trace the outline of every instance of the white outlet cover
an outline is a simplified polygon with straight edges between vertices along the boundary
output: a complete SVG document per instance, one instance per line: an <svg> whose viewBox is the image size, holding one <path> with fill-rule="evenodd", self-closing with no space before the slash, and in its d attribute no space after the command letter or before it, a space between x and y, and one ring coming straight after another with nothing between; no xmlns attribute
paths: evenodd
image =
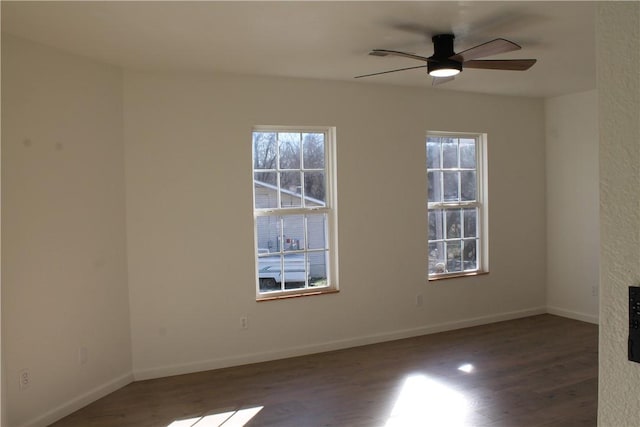
<svg viewBox="0 0 640 427"><path fill-rule="evenodd" d="M28 369L22 369L19 373L19 386L20 390L24 390L28 388L30 384L30 374Z"/></svg>

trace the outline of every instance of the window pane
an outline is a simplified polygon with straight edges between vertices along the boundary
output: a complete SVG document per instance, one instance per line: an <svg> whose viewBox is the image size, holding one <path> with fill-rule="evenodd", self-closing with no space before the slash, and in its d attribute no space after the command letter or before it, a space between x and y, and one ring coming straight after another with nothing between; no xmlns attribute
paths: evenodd
<svg viewBox="0 0 640 427"><path fill-rule="evenodd" d="M256 209L273 208L277 207L277 197L276 176L276 172L258 172L254 174L254 200Z"/></svg>
<svg viewBox="0 0 640 427"><path fill-rule="evenodd" d="M473 240L464 240L463 262L463 266L464 270L475 270L477 267L477 262L476 247L477 243L475 239Z"/></svg>
<svg viewBox="0 0 640 427"><path fill-rule="evenodd" d="M441 147L440 143L432 142L427 142L427 168L440 168L440 147Z"/></svg>
<svg viewBox="0 0 640 427"><path fill-rule="evenodd" d="M476 169L475 143L475 139L460 139L460 167L465 168Z"/></svg>
<svg viewBox="0 0 640 427"><path fill-rule="evenodd" d="M265 267L259 270L259 287L261 292L265 292L281 290L281 286L276 278L276 277L280 278L280 266L273 269L269 267Z"/></svg>
<svg viewBox="0 0 640 427"><path fill-rule="evenodd" d="M280 145L279 149L280 161L280 169L299 169L301 166L300 162L301 146L300 133L279 133L278 137Z"/></svg>
<svg viewBox="0 0 640 427"><path fill-rule="evenodd" d="M457 272L462 271L461 248L461 244L460 240L455 242L447 242L447 272Z"/></svg>
<svg viewBox="0 0 640 427"><path fill-rule="evenodd" d="M304 288L306 285L307 270L305 264L305 254L290 254L288 255L284 255L284 269L283 280L285 289L293 289Z"/></svg>
<svg viewBox="0 0 640 427"><path fill-rule="evenodd" d="M444 194L443 201L459 201L459 193L458 195L459 187L458 188L459 181L459 172L443 172L444 188Z"/></svg>
<svg viewBox="0 0 640 427"><path fill-rule="evenodd" d="M304 233L305 233L304 226L304 216L302 215L283 216L284 231L283 240L283 251L288 251L304 249L305 248Z"/></svg>
<svg viewBox="0 0 640 427"><path fill-rule="evenodd" d="M445 261L445 257L444 242L429 242L429 274L440 274L446 272Z"/></svg>
<svg viewBox="0 0 640 427"><path fill-rule="evenodd" d="M441 182L442 178L442 172L428 172L427 176L428 184L428 202L441 202L442 200Z"/></svg>
<svg viewBox="0 0 640 427"><path fill-rule="evenodd" d="M429 229L429 240L444 240L444 230L443 215L443 211L439 209L432 209L428 211Z"/></svg>
<svg viewBox="0 0 640 427"><path fill-rule="evenodd" d="M464 237L477 237L477 209L463 209L464 215Z"/></svg>
<svg viewBox="0 0 640 427"><path fill-rule="evenodd" d="M460 173L461 179L461 199L464 201L471 201L476 200L476 171L464 171Z"/></svg>
<svg viewBox="0 0 640 427"><path fill-rule="evenodd" d="M324 133L302 133L303 145L303 167L306 169L324 169L324 159L325 155L324 146Z"/></svg>
<svg viewBox="0 0 640 427"><path fill-rule="evenodd" d="M316 215L307 215L307 235L308 249L328 249L326 238L327 218L325 214L320 214Z"/></svg>
<svg viewBox="0 0 640 427"><path fill-rule="evenodd" d="M301 207L301 191L300 172L281 172L280 175L281 197L281 207L285 208L288 207Z"/></svg>
<svg viewBox="0 0 640 427"><path fill-rule="evenodd" d="M253 179L264 186L269 186L273 187L277 186L277 172L256 172Z"/></svg>
<svg viewBox="0 0 640 427"><path fill-rule="evenodd" d="M280 218L277 216L262 216L256 218L257 226L257 238L258 254L266 254L280 251Z"/></svg>
<svg viewBox="0 0 640 427"><path fill-rule="evenodd" d="M447 230L447 239L457 238L461 237L461 211L457 209L455 210L446 210Z"/></svg>
<svg viewBox="0 0 640 427"><path fill-rule="evenodd" d="M258 271L260 290L263 291L272 291L281 289L280 287L281 256L278 254L271 254L264 248L259 248L258 259ZM260 220L265 219L262 216Z"/></svg>
<svg viewBox="0 0 640 427"><path fill-rule="evenodd" d="M447 142L443 142L442 146L443 156L443 168L458 168L458 147L457 140L454 139Z"/></svg>
<svg viewBox="0 0 640 427"><path fill-rule="evenodd" d="M328 286L327 275L327 262L328 252L324 251L322 252L312 252L308 254L309 264L309 286L317 287L324 286Z"/></svg>
<svg viewBox="0 0 640 427"><path fill-rule="evenodd" d="M324 172L304 172L305 204L306 207L310 207L325 206L326 202L325 185L325 176Z"/></svg>
<svg viewBox="0 0 640 427"><path fill-rule="evenodd" d="M276 165L276 134L271 132L253 132L253 145L254 169L275 169Z"/></svg>

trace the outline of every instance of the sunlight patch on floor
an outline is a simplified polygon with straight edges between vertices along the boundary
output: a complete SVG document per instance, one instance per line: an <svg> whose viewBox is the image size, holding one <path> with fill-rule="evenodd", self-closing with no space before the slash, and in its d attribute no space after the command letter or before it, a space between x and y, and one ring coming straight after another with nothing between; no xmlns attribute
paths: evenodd
<svg viewBox="0 0 640 427"><path fill-rule="evenodd" d="M469 408L469 402L462 394L424 375L412 375L405 380L385 427L408 427L427 426L450 427L460 427L467 426L465 422Z"/></svg>
<svg viewBox="0 0 640 427"><path fill-rule="evenodd" d="M258 407L255 407L225 412L209 414L200 417L188 418L190 419L175 420L166 427L243 427L259 412L263 409L263 405Z"/></svg>

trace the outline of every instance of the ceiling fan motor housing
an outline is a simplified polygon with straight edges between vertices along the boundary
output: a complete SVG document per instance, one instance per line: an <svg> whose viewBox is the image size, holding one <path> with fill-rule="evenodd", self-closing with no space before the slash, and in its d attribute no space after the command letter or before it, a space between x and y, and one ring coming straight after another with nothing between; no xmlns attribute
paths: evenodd
<svg viewBox="0 0 640 427"><path fill-rule="evenodd" d="M440 35L433 36L432 40L434 45L434 54L429 58L435 60L427 62L427 69L429 74L435 71L443 69L452 69L462 71L462 62L449 59L456 54L453 47L454 35L450 34L442 34Z"/></svg>
<svg viewBox="0 0 640 427"><path fill-rule="evenodd" d="M432 41L434 45L434 53L431 58L438 59L446 59L456 54L455 53L453 47L454 39L454 35L450 34L443 34L439 35L432 36Z"/></svg>

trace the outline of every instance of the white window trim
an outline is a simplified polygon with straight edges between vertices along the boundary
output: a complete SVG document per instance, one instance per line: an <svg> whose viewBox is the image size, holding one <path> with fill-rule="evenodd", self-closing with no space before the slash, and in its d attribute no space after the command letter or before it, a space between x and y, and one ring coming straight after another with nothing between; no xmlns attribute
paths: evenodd
<svg viewBox="0 0 640 427"><path fill-rule="evenodd" d="M437 131L427 131L426 136L459 138L463 137L476 139L476 201L472 202L467 202L463 201L459 202L427 202L427 210L448 207L477 207L479 217L477 221L478 225L478 238L479 244L477 248L477 258L478 268L473 271L466 271L436 274L429 274L428 263L429 256L428 245L429 241L427 232L427 281L436 281L441 279L470 276L475 276L481 274L487 274L489 271L489 221L488 186L487 133L463 132ZM428 167L424 170L428 171Z"/></svg>
<svg viewBox="0 0 640 427"><path fill-rule="evenodd" d="M264 301L295 297L334 293L338 291L338 243L336 171L336 128L327 126L292 126L261 125L253 127L252 132L284 132L325 133L325 207L297 208L277 208L255 209L255 193L253 180L255 160L252 153L251 173L254 225L254 267L255 271L254 280L257 301ZM327 213L327 241L328 253L327 278L328 286L316 288L307 288L276 291L266 293L260 291L258 275L259 270L258 251L258 239L257 218L261 216L268 216L276 214L293 215L307 214L310 213ZM278 205L280 205L280 194L278 190ZM306 249L299 251L306 253Z"/></svg>

